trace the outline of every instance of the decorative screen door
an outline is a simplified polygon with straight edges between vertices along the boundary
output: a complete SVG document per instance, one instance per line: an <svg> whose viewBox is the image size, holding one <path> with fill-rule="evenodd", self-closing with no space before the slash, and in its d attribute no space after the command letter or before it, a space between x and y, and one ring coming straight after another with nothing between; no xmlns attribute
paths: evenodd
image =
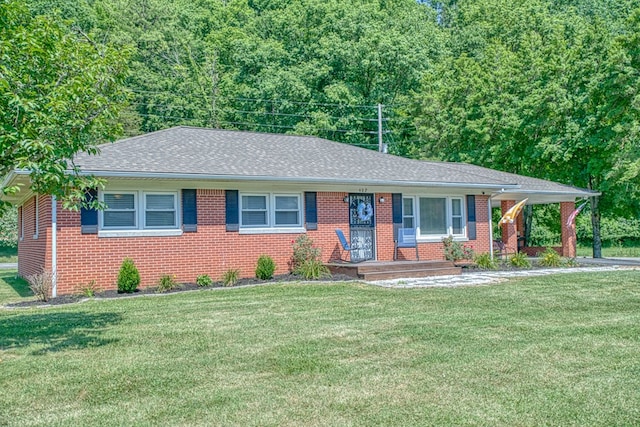
<svg viewBox="0 0 640 427"><path fill-rule="evenodd" d="M350 242L351 248L358 248L351 250L351 261L356 262L367 260L375 259L375 229L374 194L349 194Z"/></svg>

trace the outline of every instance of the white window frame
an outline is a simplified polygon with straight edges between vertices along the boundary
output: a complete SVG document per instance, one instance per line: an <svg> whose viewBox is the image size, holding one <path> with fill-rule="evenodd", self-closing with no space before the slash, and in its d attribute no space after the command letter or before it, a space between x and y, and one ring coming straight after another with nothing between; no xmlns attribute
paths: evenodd
<svg viewBox="0 0 640 427"><path fill-rule="evenodd" d="M25 224L24 217L24 203L23 205L19 207L19 211L18 213L20 225L19 223L19 241L23 241L24 239L24 222Z"/></svg>
<svg viewBox="0 0 640 427"><path fill-rule="evenodd" d="M35 240L39 238L39 196L35 194L34 201L34 233L32 237Z"/></svg>
<svg viewBox="0 0 640 427"><path fill-rule="evenodd" d="M178 191L128 190L109 189L104 191L99 191L99 200L104 203L104 194L133 194L134 198L134 216L136 225L132 227L118 226L104 226L104 211L99 211L99 228L98 237L127 237L150 236L173 236L182 235L181 222L181 199ZM146 194L155 194L174 195L175 226L171 227L146 227Z"/></svg>
<svg viewBox="0 0 640 427"><path fill-rule="evenodd" d="M413 199L413 215L417 238L418 241L431 242L441 241L444 237L453 236L455 240L467 240L466 202L464 196L423 195L403 195L403 199L408 199ZM428 198L445 199L446 213L446 234L422 234L420 220L420 198ZM453 200L459 200L461 208L461 218L462 232L457 234L453 234ZM405 215L404 210L404 200L403 201L403 224Z"/></svg>
<svg viewBox="0 0 640 427"><path fill-rule="evenodd" d="M104 213L114 209L109 209L108 206L103 210L100 211L99 220L100 228L104 230L135 230L139 229L141 224L139 219L140 213L138 195L138 191L124 191L111 190L107 191L100 192L100 201L104 203L104 199L105 195L117 194L128 195L134 195L134 205L133 209L135 222L133 226L108 226L104 224Z"/></svg>
<svg viewBox="0 0 640 427"><path fill-rule="evenodd" d="M177 192L155 191L144 191L142 201L143 209L141 209L142 213L142 219L144 222L140 223L144 229L175 229L179 227L178 220L178 197ZM170 227L166 226L146 226L148 208L147 207L147 195L173 195L173 217L174 225ZM163 212L167 212L164 210L157 210Z"/></svg>
<svg viewBox="0 0 640 427"><path fill-rule="evenodd" d="M254 192L241 192L239 195L239 221L240 225L239 232L241 234L284 233L300 233L305 232L303 225L304 217L304 210L302 193L284 193ZM260 196L266 198L266 213L267 225L243 225L243 213L246 209L243 208L243 196ZM296 197L298 205L298 220L297 224L285 225L276 225L276 197Z"/></svg>
<svg viewBox="0 0 640 427"><path fill-rule="evenodd" d="M240 228L255 229L263 228L267 228L271 227L270 202L269 193L240 193L239 196L239 218ZM257 211L261 212L265 211L266 224L256 225L243 225L243 211ZM243 197L263 197L265 200L265 210L245 209L243 206Z"/></svg>
<svg viewBox="0 0 640 427"><path fill-rule="evenodd" d="M402 223L404 228L405 226L405 218L411 218L412 220L413 225L412 229L417 227L416 214L416 209L415 204L416 206L416 201L414 197L403 197L402 204ZM407 200L411 201L412 209L412 213L410 214L406 213L404 204L406 200Z"/></svg>

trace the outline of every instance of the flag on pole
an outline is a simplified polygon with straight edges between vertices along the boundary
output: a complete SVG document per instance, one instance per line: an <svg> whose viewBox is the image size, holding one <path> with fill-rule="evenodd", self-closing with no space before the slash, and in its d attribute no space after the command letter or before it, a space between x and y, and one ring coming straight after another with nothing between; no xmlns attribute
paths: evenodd
<svg viewBox="0 0 640 427"><path fill-rule="evenodd" d="M572 212L568 218L566 224L567 228L571 228L572 225L576 217L581 211L588 202L589 201L585 201L585 202Z"/></svg>
<svg viewBox="0 0 640 427"><path fill-rule="evenodd" d="M525 198L525 199L521 201L509 209L502 217L499 222L499 224L513 223L516 218L526 203L529 198Z"/></svg>

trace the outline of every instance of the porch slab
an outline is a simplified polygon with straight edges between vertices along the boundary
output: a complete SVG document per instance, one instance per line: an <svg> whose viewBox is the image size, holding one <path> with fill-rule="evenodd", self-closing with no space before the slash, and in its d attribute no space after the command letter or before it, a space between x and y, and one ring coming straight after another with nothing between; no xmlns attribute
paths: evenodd
<svg viewBox="0 0 640 427"><path fill-rule="evenodd" d="M405 278L420 278L447 275L457 275L461 274L461 268L456 266L451 261L367 261L359 263L338 262L334 262L326 264L332 274L344 274L349 276L367 281L385 280Z"/></svg>

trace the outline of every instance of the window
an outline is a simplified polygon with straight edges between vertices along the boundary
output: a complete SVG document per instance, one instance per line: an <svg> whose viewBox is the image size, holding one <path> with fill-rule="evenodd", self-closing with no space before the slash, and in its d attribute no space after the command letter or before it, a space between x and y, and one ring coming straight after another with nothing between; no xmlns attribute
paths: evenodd
<svg viewBox="0 0 640 427"><path fill-rule="evenodd" d="M279 228L302 227L301 198L299 194L243 194L240 198L240 222L241 228L273 228Z"/></svg>
<svg viewBox="0 0 640 427"><path fill-rule="evenodd" d="M39 237L39 197L37 194L34 198L34 230L33 239L38 239Z"/></svg>
<svg viewBox="0 0 640 427"><path fill-rule="evenodd" d="M463 229L464 225L462 213L462 199L452 198L451 201L451 213L452 235L459 235L463 234Z"/></svg>
<svg viewBox="0 0 640 427"><path fill-rule="evenodd" d="M20 241L24 240L24 210L22 205L18 208L19 228L19 239Z"/></svg>
<svg viewBox="0 0 640 427"><path fill-rule="evenodd" d="M241 225L244 227L269 227L268 216L268 212L267 195L243 195L241 199Z"/></svg>
<svg viewBox="0 0 640 427"><path fill-rule="evenodd" d="M145 228L175 228L177 225L177 213L176 198L174 194L149 194L145 194Z"/></svg>
<svg viewBox="0 0 640 427"><path fill-rule="evenodd" d="M137 228L136 197L136 193L104 193L103 198L106 207L103 213L103 228L121 229L130 228Z"/></svg>
<svg viewBox="0 0 640 427"><path fill-rule="evenodd" d="M403 198L403 228L415 228L414 202L414 198Z"/></svg>
<svg viewBox="0 0 640 427"><path fill-rule="evenodd" d="M275 196L275 226L296 226L300 225L300 215L299 196Z"/></svg>
<svg viewBox="0 0 640 427"><path fill-rule="evenodd" d="M464 206L462 197L405 197L403 200L403 227L408 228L418 228L418 237L433 239L440 239L449 235L460 237L466 236L466 222L464 218Z"/></svg>
<svg viewBox="0 0 640 427"><path fill-rule="evenodd" d="M101 212L101 229L106 230L138 230L143 229L156 230L177 229L179 221L178 214L178 201L177 192L160 192L126 191L119 192L110 191L101 193L102 200L107 207Z"/></svg>

